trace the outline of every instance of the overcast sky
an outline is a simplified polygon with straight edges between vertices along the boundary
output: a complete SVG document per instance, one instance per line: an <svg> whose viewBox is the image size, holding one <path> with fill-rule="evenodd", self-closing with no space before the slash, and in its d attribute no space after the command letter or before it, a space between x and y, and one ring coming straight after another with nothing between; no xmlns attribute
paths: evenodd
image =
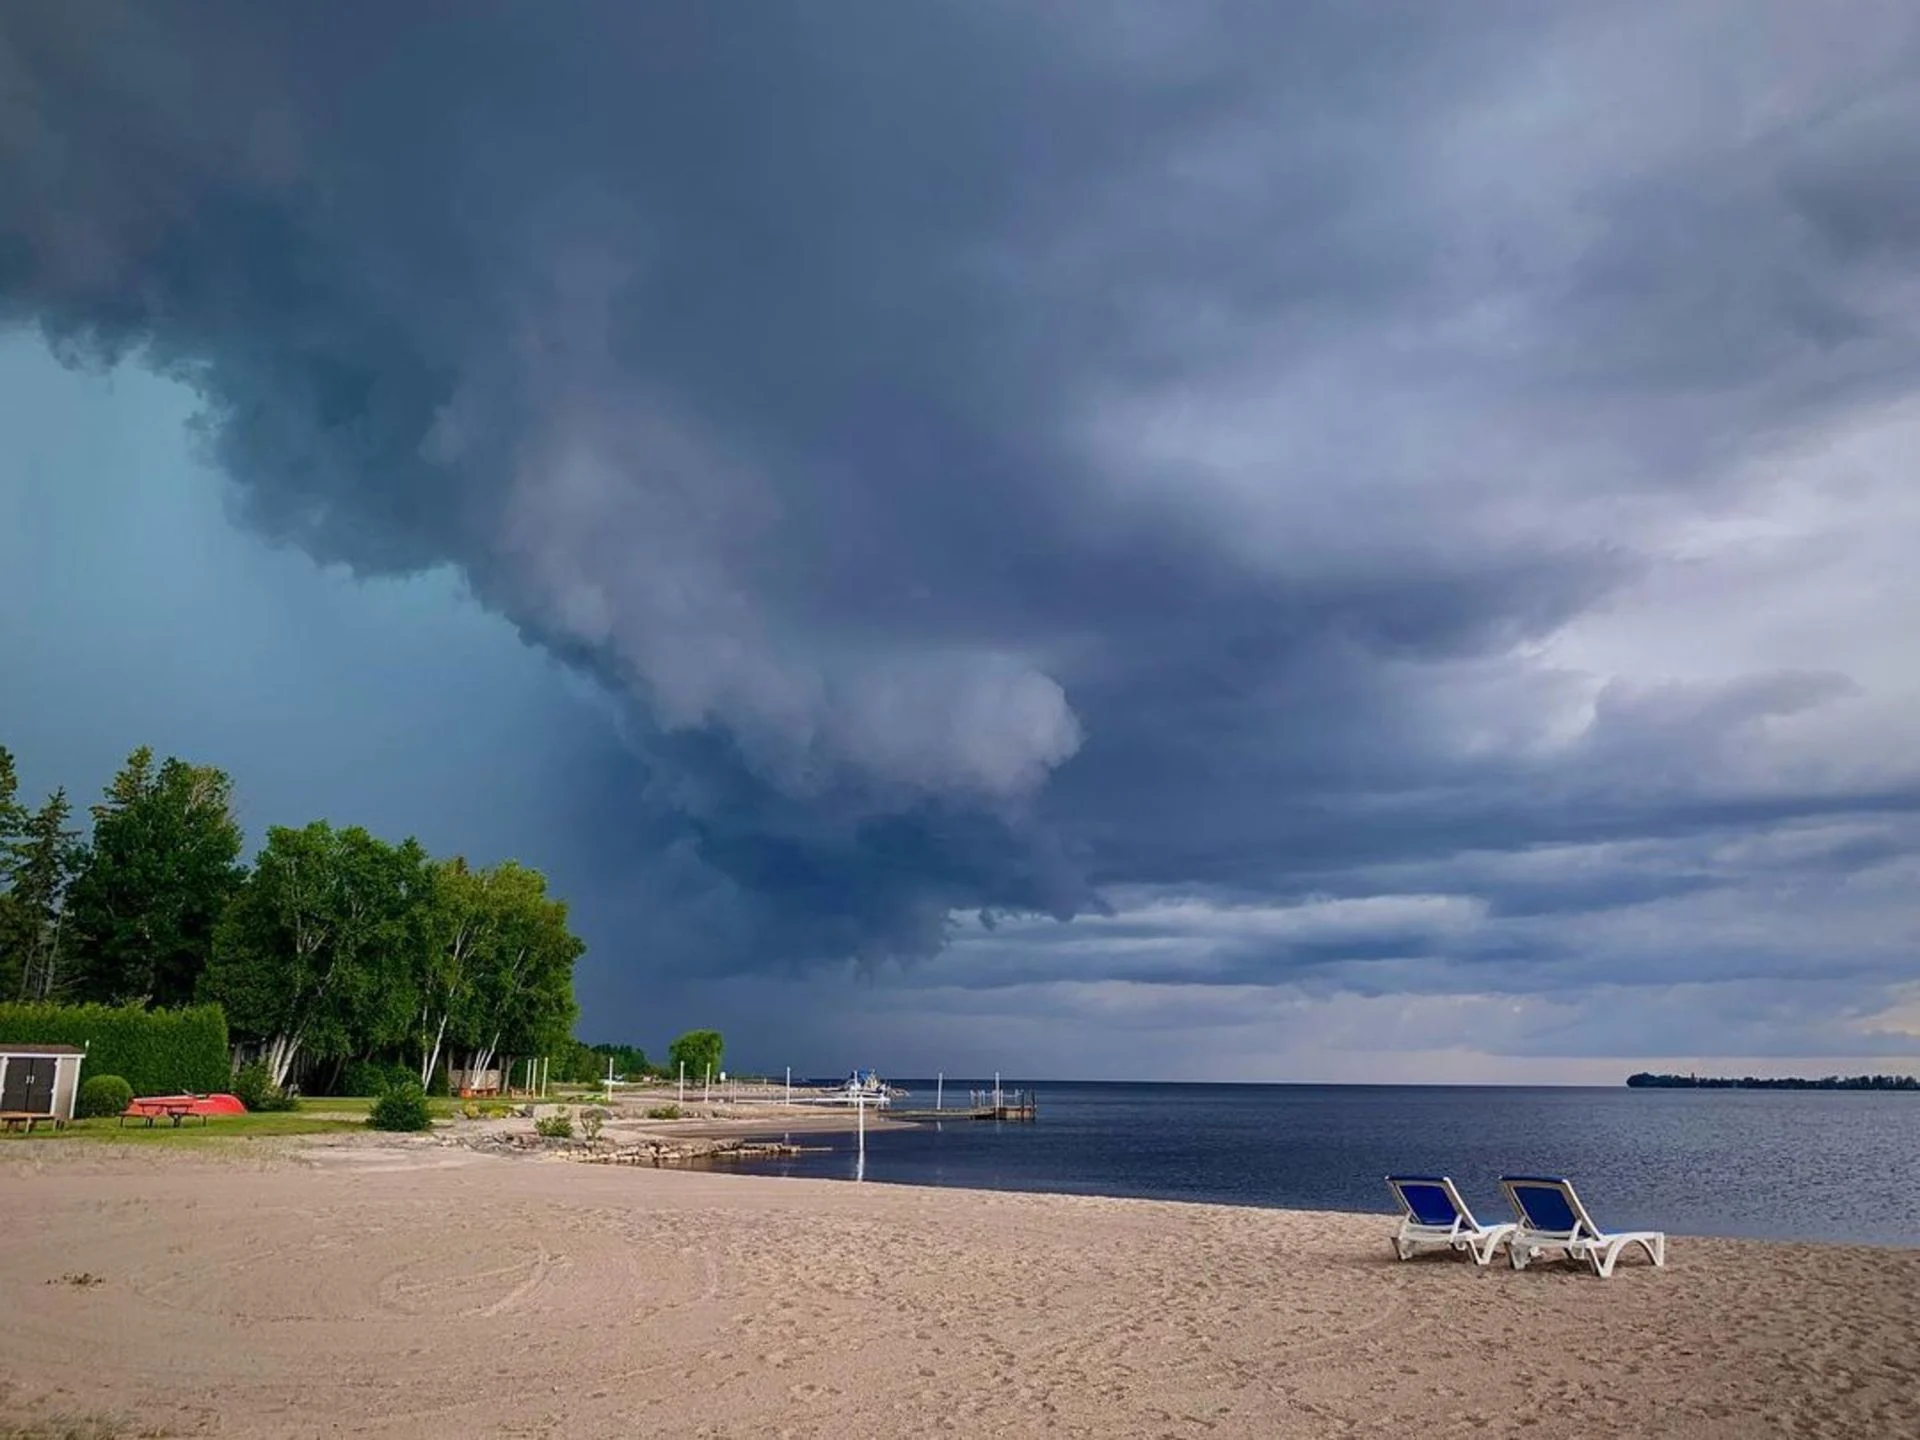
<svg viewBox="0 0 1920 1440"><path fill-rule="evenodd" d="M748 1066L1203 1079L1617 1081L1627 1068L1864 1069L1920 1066L1920 12L1909 3L1117 4L840 0L830 5L27 3L0 10L0 729L29 786L93 795L137 742L231 770L250 835L317 816L548 871L585 934L582 1034L659 1046L681 1027L717 1022Z"/></svg>

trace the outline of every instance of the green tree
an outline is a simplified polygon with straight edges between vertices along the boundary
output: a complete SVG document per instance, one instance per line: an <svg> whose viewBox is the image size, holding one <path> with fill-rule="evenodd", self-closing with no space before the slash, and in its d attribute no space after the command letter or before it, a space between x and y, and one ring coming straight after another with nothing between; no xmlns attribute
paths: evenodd
<svg viewBox="0 0 1920 1440"><path fill-rule="evenodd" d="M420 1055L420 1082L429 1085L452 1028L457 1036L472 1034L477 1028L473 1011L481 973L489 964L499 920L499 907L489 903L494 876L491 872L471 870L463 857L433 863L426 943L421 946L422 971L418 984L419 999L417 1035Z"/></svg>
<svg viewBox="0 0 1920 1440"><path fill-rule="evenodd" d="M508 861L495 868L483 892L490 917L487 945L477 950L472 999L459 1040L467 1052L467 1070L509 1067L514 1057L552 1054L566 1042L577 1015L571 973L585 946L569 929L566 905L548 896L542 873Z"/></svg>
<svg viewBox="0 0 1920 1440"><path fill-rule="evenodd" d="M234 1033L260 1041L274 1085L283 1087L299 1060L370 1054L403 1042L416 1009L421 947L432 938L425 920L432 884L427 856L414 840L393 847L355 826L337 831L324 821L298 829L273 827L255 865L222 918L199 990L203 999L223 1005Z"/></svg>
<svg viewBox="0 0 1920 1440"><path fill-rule="evenodd" d="M724 1044L721 1032L709 1029L686 1031L672 1042L668 1051L670 1071L677 1073L683 1064L688 1078L702 1078L709 1073L717 1075L722 1067Z"/></svg>
<svg viewBox="0 0 1920 1440"><path fill-rule="evenodd" d="M231 779L221 770L170 758L156 769L150 747L135 749L93 810L93 836L71 888L66 925L82 997L107 1002L173 1006L189 1002L211 952L214 932L243 875L241 832L233 813Z"/></svg>
<svg viewBox="0 0 1920 1440"><path fill-rule="evenodd" d="M576 1039L569 1039L554 1052L551 1071L552 1078L570 1083L597 1083L606 1079L610 1063L615 1079L636 1080L655 1073L643 1050L637 1047L611 1043L586 1044Z"/></svg>
<svg viewBox="0 0 1920 1440"><path fill-rule="evenodd" d="M64 990L68 978L62 942L64 908L72 876L82 854L77 831L67 825L72 810L63 789L56 789L11 843L6 862L11 883L1 943L17 957L20 999L45 1000Z"/></svg>
<svg viewBox="0 0 1920 1440"><path fill-rule="evenodd" d="M14 757L5 746L0 746L0 998L18 994L23 976L24 958L16 949L13 897L11 893L13 847L24 826L25 814L17 802L18 783Z"/></svg>
<svg viewBox="0 0 1920 1440"><path fill-rule="evenodd" d="M14 755L4 746L0 744L0 846L4 846L18 837L25 824L26 814L17 801L18 782ZM8 877L0 870L0 885Z"/></svg>
<svg viewBox="0 0 1920 1440"><path fill-rule="evenodd" d="M6 746L0 744L0 824L4 824L11 818L16 824L20 818L16 801L18 784L15 758Z"/></svg>

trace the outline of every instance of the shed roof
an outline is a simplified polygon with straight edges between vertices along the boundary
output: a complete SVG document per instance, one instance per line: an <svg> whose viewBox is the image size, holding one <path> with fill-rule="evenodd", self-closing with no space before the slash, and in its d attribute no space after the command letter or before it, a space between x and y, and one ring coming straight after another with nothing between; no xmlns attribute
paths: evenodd
<svg viewBox="0 0 1920 1440"><path fill-rule="evenodd" d="M0 1041L0 1056L12 1055L17 1056L48 1056L83 1055L87 1052L81 1047L62 1044L43 1044Z"/></svg>

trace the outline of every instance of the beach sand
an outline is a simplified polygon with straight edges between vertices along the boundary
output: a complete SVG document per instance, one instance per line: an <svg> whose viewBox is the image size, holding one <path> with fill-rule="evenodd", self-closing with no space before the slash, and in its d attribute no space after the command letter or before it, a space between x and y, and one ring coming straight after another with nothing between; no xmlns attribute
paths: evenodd
<svg viewBox="0 0 1920 1440"><path fill-rule="evenodd" d="M1562 1267L1481 1272L1447 1255L1402 1265L1390 1258L1387 1217L954 1191L592 1166L366 1137L345 1142L184 1152L65 1143L10 1147L0 1173L0 1434L58 1434L55 1419L98 1418L102 1434L489 1436L1204 1436L1903 1437L1920 1435L1920 1251L1677 1239L1665 1272L1630 1262L1608 1282Z"/></svg>

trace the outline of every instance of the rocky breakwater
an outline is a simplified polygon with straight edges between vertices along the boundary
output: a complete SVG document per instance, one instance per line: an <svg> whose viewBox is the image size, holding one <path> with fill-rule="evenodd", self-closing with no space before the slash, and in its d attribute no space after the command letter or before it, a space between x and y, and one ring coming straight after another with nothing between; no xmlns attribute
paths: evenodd
<svg viewBox="0 0 1920 1440"><path fill-rule="evenodd" d="M442 1142L488 1153L559 1159L578 1163L658 1166L744 1158L763 1158L798 1154L831 1147L799 1145L789 1140L689 1134L663 1134L649 1128L617 1123L591 1126L593 1134L578 1133L585 1127L567 1127L573 1133L555 1133L551 1115L537 1118L523 1113L501 1121L460 1124L441 1135Z"/></svg>

